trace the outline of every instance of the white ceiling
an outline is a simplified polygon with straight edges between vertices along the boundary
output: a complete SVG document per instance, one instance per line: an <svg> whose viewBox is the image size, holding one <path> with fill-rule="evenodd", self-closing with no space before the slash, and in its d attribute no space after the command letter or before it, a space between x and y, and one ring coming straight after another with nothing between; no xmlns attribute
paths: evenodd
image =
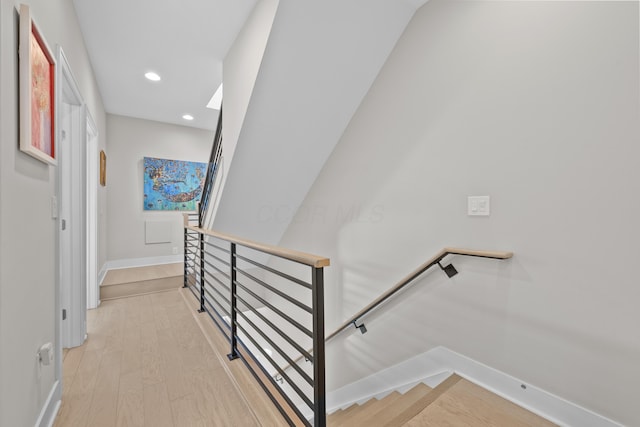
<svg viewBox="0 0 640 427"><path fill-rule="evenodd" d="M85 41L106 109L108 113L214 130L219 112L206 108L207 104L222 80L222 61L254 6L257 0L73 0ZM163 81L155 83L145 80L144 73L154 71L161 75ZM185 114L190 114L196 118L189 123L181 118Z"/></svg>

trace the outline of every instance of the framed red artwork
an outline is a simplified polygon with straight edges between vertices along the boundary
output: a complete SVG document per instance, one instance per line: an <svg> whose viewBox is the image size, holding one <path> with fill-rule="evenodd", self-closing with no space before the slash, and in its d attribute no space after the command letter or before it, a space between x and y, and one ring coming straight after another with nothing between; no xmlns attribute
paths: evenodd
<svg viewBox="0 0 640 427"><path fill-rule="evenodd" d="M32 19L29 6L21 4L20 9L19 51L20 105L20 150L46 163L56 165L55 114L55 74L56 70L54 57L38 27Z"/></svg>

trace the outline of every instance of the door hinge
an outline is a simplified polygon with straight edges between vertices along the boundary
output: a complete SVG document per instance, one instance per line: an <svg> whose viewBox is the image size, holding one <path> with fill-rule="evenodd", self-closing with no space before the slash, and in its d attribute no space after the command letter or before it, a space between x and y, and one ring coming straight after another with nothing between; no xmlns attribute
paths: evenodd
<svg viewBox="0 0 640 427"><path fill-rule="evenodd" d="M64 309L62 311L62 320L66 320L67 316L67 311L68 310Z"/></svg>
<svg viewBox="0 0 640 427"><path fill-rule="evenodd" d="M66 230L66 221L67 220L63 219L61 221L61 228L62 230Z"/></svg>

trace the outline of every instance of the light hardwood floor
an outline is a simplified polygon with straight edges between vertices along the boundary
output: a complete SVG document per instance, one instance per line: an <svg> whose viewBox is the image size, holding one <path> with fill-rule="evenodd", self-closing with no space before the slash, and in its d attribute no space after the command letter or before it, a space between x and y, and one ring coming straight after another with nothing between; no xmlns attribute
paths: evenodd
<svg viewBox="0 0 640 427"><path fill-rule="evenodd" d="M228 344L206 314L196 314L198 304L188 290L181 289L165 292L106 301L96 310L88 311L89 338L84 345L64 352L62 406L53 427L91 427L134 426L138 427L283 426L287 424L240 360L230 361L226 358ZM433 390L421 384L401 396L397 393L337 412L329 417L329 426L399 426L470 427L553 426L553 424L455 375Z"/></svg>
<svg viewBox="0 0 640 427"><path fill-rule="evenodd" d="M500 397L457 375L453 374L432 390L424 384L418 384L404 394L392 393L380 400L372 399L360 405L355 404L346 409L331 414L328 419L328 424L332 427L490 427L552 427L556 425Z"/></svg>
<svg viewBox="0 0 640 427"><path fill-rule="evenodd" d="M63 401L54 427L81 426L151 426L156 427L285 425L272 410L266 410L271 416L265 419L265 409L255 410L241 392L237 382L229 376L229 369L218 352L214 350L198 325L195 317L193 309L187 305L180 290L102 302L100 308L88 312L88 339L84 345L65 352L63 367ZM244 384L244 388L259 387L251 384Z"/></svg>
<svg viewBox="0 0 640 427"><path fill-rule="evenodd" d="M466 380L462 379L452 386L417 415L404 425L408 427L541 427L552 427L556 425Z"/></svg>

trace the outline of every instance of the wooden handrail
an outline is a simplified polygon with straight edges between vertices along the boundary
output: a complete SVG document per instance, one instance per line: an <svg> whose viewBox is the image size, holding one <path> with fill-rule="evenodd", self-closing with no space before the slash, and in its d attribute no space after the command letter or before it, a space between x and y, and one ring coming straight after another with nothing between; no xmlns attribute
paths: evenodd
<svg viewBox="0 0 640 427"><path fill-rule="evenodd" d="M217 232L199 227L188 225L188 218L185 213L185 228L190 230L233 243L269 254L293 261L316 268L326 267L330 265L330 259L328 258L293 250L286 249L271 245L256 242L231 235Z"/></svg>
<svg viewBox="0 0 640 427"><path fill-rule="evenodd" d="M438 264L446 255L461 255L488 258L497 259L508 259L514 256L512 252L489 251L475 250L459 248L452 248L448 247L443 249L431 258L402 279L375 300L361 310L346 321L332 333L326 337L326 341L328 341L362 317L385 301L403 288L431 267Z"/></svg>
<svg viewBox="0 0 640 427"><path fill-rule="evenodd" d="M470 249L445 247L430 259L421 265L412 272L403 278L392 287L372 302L342 324L326 337L325 342L327 342L350 326L355 324L358 320L398 292L431 267L439 264L442 259L448 255L459 255L497 259L507 259L512 258L513 252L474 250ZM297 363L304 358L300 356L293 361ZM289 369L290 365L287 365L283 370ZM308 352L312 352L311 348Z"/></svg>

